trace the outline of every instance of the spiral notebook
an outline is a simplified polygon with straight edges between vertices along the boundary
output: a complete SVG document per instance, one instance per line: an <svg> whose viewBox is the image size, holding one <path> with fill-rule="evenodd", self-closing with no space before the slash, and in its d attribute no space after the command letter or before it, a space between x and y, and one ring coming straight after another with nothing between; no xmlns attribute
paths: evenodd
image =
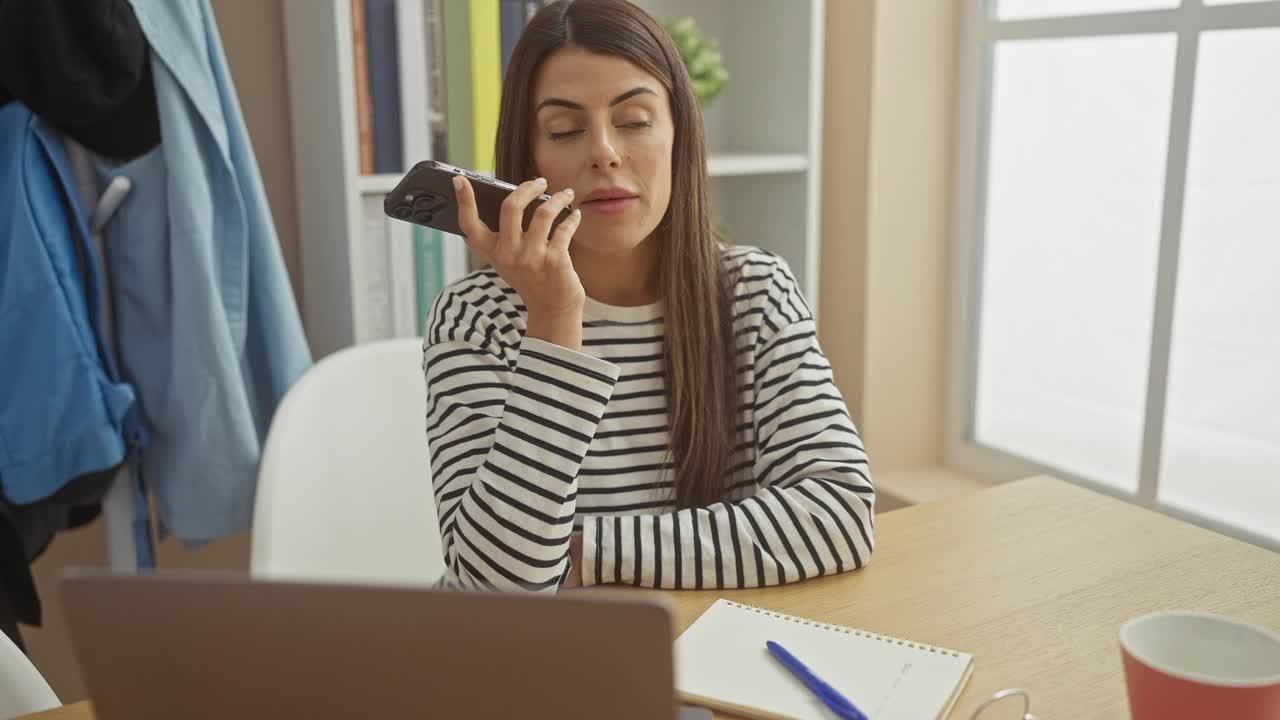
<svg viewBox="0 0 1280 720"><path fill-rule="evenodd" d="M915 720L946 717L971 674L973 655L845 627L820 623L719 599L675 641L677 688L683 701L749 718L772 719L823 720L836 717L795 677L769 655L764 644L771 639L786 648L819 677L838 690L872 720Z"/></svg>

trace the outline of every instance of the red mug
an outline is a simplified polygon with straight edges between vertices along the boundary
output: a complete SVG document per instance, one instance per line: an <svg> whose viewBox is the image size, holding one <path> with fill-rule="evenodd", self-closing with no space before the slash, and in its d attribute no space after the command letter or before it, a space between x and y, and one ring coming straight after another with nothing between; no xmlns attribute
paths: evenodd
<svg viewBox="0 0 1280 720"><path fill-rule="evenodd" d="M1280 635L1258 626L1214 614L1199 612L1158 612L1131 619L1120 628L1120 641L1132 720L1160 720L1221 718L1235 720L1280 720Z"/></svg>

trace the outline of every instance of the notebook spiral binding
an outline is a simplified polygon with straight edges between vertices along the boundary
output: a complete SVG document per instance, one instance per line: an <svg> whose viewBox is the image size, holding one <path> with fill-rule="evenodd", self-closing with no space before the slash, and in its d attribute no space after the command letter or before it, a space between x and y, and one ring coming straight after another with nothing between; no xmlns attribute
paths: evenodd
<svg viewBox="0 0 1280 720"><path fill-rule="evenodd" d="M812 626L828 630L867 638L929 652L956 657L961 657L961 653L921 643L914 642L891 636L882 635L844 626L818 622L767 610L754 606L726 600L729 605L760 614L794 622L798 624Z"/></svg>

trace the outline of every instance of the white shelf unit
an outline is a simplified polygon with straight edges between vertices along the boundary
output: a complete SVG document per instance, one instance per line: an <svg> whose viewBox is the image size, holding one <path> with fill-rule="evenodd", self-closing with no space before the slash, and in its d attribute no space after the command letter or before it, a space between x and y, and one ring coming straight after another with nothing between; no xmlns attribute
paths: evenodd
<svg viewBox="0 0 1280 720"><path fill-rule="evenodd" d="M769 154L724 153L710 155L708 159L708 173L711 178L750 175L764 175L782 173L801 173L807 170L809 161L807 155L799 153Z"/></svg>
<svg viewBox="0 0 1280 720"><path fill-rule="evenodd" d="M718 40L731 78L724 92L704 114L715 219L735 243L759 246L782 255L790 264L812 306L817 302L824 0L638 0L659 19L693 16L704 33ZM318 358L347 346L375 339L365 325L366 252L362 199L369 194L385 195L399 179L399 175L360 175L349 0L284 0L284 9L303 279L302 313L313 351Z"/></svg>

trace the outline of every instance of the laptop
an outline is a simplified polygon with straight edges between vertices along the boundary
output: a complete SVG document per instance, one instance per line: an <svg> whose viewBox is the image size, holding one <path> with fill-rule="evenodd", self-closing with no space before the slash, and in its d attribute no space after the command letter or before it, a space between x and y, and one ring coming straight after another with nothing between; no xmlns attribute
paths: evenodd
<svg viewBox="0 0 1280 720"><path fill-rule="evenodd" d="M116 576L103 571L71 570L62 578L61 591L71 636L97 720L248 720L386 718L524 718L646 720L711 720L706 709L678 707L673 684L672 619L661 595L649 593L574 593L558 596L461 592L429 589L257 581L241 575L176 572L141 576Z"/></svg>

